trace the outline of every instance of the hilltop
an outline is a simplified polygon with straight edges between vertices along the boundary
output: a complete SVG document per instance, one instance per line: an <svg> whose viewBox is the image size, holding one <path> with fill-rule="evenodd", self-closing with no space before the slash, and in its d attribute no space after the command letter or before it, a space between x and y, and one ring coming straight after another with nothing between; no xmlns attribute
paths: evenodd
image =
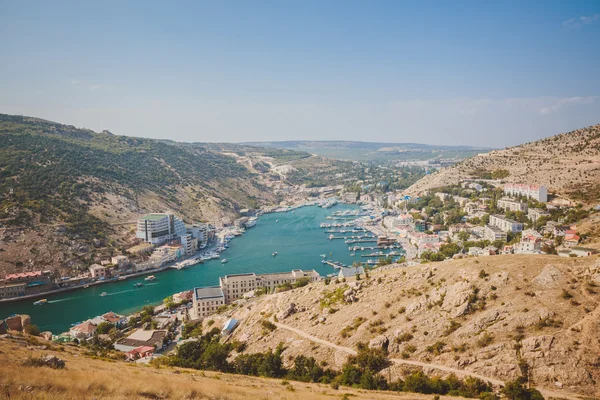
<svg viewBox="0 0 600 400"><path fill-rule="evenodd" d="M338 398L345 395L352 399L409 400L424 400L432 397L420 394L367 391L347 388L333 389L329 385L280 380L178 368L157 368L88 356L80 348L71 346L58 346L45 341L24 336L0 339L0 385L3 395L11 399L133 399L168 399L181 400L188 399L211 400L284 399L303 399L310 398L316 400ZM66 362L65 369L23 365L26 360L38 358L53 354ZM441 396L446 399L458 399L454 397Z"/></svg>
<svg viewBox="0 0 600 400"><path fill-rule="evenodd" d="M490 148L467 146L454 146L432 145L413 143L388 143L353 141L272 141L270 142L248 142L243 144L259 147L286 149L305 152L343 160L376 161L428 160L441 158L458 160L491 150Z"/></svg>
<svg viewBox="0 0 600 400"><path fill-rule="evenodd" d="M299 354L310 355L338 369L349 354L355 353L359 341L376 348L386 348L394 364L390 371L383 371L393 379L415 369L422 369L428 374L453 374L479 377L495 383L524 376L546 396L569 398L600 395L597 384L600 377L600 344L596 338L600 323L600 260L596 257L573 259L550 256L510 256L482 257L374 271L359 281L317 283L301 288L248 300L220 315L214 315L204 324L218 323L232 316L242 322L233 338L246 343L249 352L263 351L282 341L286 347L282 357L290 359ZM272 320L274 324L269 330L265 320Z"/></svg>
<svg viewBox="0 0 600 400"><path fill-rule="evenodd" d="M407 192L415 194L438 187L459 183L462 178L490 178L495 171L501 171L500 176L505 182L545 185L550 191L564 195L573 199L588 202L594 201L600 198L600 124L550 137L534 142L478 155L446 168L425 177L409 188Z"/></svg>

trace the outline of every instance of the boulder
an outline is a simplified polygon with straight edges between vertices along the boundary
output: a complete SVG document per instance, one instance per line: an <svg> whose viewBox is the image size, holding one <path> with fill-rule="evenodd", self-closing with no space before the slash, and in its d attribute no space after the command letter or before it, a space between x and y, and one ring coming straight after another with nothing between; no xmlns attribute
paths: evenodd
<svg viewBox="0 0 600 400"><path fill-rule="evenodd" d="M384 335L379 335L371 340L369 343L369 348L376 349L387 350L389 343L389 339Z"/></svg>
<svg viewBox="0 0 600 400"><path fill-rule="evenodd" d="M552 265L547 265L533 280L533 282L541 286L545 287L549 287L556 286L562 278L563 276L562 272L559 269Z"/></svg>
<svg viewBox="0 0 600 400"><path fill-rule="evenodd" d="M5 319L5 324L7 325L8 329L9 330L18 331L22 331L23 329L22 323L21 316L17 315L15 316L9 317Z"/></svg>
<svg viewBox="0 0 600 400"><path fill-rule="evenodd" d="M43 363L47 366L53 368L57 369L61 369L65 367L65 361L53 355L49 354L42 358Z"/></svg>
<svg viewBox="0 0 600 400"><path fill-rule="evenodd" d="M52 333L50 331L41 332L39 336L44 339L50 341L52 340Z"/></svg>
<svg viewBox="0 0 600 400"><path fill-rule="evenodd" d="M290 303L287 308L282 311L277 317L280 320L286 319L288 317L293 314L296 310L295 303Z"/></svg>

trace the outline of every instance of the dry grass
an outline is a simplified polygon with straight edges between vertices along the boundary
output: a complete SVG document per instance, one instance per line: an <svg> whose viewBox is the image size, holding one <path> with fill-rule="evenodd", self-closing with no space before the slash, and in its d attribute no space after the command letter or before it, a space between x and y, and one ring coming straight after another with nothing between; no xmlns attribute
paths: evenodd
<svg viewBox="0 0 600 400"><path fill-rule="evenodd" d="M24 340L0 339L0 399L62 399L66 400L101 399L195 399L228 400L271 399L326 399L339 398L346 394L353 399L427 399L431 396L411 394L401 394L362 391L342 388L335 390L325 385L296 382L285 384L280 380L258 378L182 369L159 368L129 364L122 362L111 362L88 358L80 354L77 348L68 348L60 352L56 346L51 350L29 350L33 348ZM34 367L24 366L22 362L31 356L35 357L50 353L57 355L66 361L66 369L58 370L43 367Z"/></svg>

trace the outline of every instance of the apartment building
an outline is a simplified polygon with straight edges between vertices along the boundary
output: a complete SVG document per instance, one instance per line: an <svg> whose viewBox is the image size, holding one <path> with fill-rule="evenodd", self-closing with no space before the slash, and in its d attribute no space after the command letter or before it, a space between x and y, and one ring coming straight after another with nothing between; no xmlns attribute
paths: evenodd
<svg viewBox="0 0 600 400"><path fill-rule="evenodd" d="M24 296L27 284L23 282L19 283L9 283L5 282L0 282L0 299L4 298L8 298L19 297Z"/></svg>
<svg viewBox="0 0 600 400"><path fill-rule="evenodd" d="M484 239L492 242L500 240L501 241L506 241L507 239L507 233L498 227L493 225L487 225L485 226L484 231Z"/></svg>
<svg viewBox="0 0 600 400"><path fill-rule="evenodd" d="M514 184L510 183L504 185L504 194L511 196L522 196L536 200L540 202L547 202L548 198L548 194L546 186L537 185L519 184Z"/></svg>
<svg viewBox="0 0 600 400"><path fill-rule="evenodd" d="M106 267L98 264L93 264L89 267L89 271L92 278L104 279L107 275L107 271Z"/></svg>
<svg viewBox="0 0 600 400"><path fill-rule="evenodd" d="M159 245L176 238L179 236L186 234L186 229L182 220L170 213L148 214L139 219L137 225L136 236L144 241L155 245Z"/></svg>
<svg viewBox="0 0 600 400"><path fill-rule="evenodd" d="M193 306L198 318L202 318L215 313L218 308L226 304L224 293L220 286L211 286L209 287L195 288L193 296Z"/></svg>
<svg viewBox="0 0 600 400"><path fill-rule="evenodd" d="M186 255L191 255L195 253L198 248L198 239L193 237L194 236L190 233L186 233L180 236L180 242L183 248Z"/></svg>
<svg viewBox="0 0 600 400"><path fill-rule="evenodd" d="M192 236L198 240L198 248L202 248L206 247L208 240L209 233L209 229L208 224L201 223L197 224L186 225L187 232L192 234Z"/></svg>
<svg viewBox="0 0 600 400"><path fill-rule="evenodd" d="M489 220L489 225L497 227L501 229L502 231L515 233L523 231L523 224L505 217L501 215L490 215Z"/></svg>
<svg viewBox="0 0 600 400"><path fill-rule="evenodd" d="M526 202L522 202L505 197L503 198L498 200L497 205L498 203L498 208L500 208L506 211L522 212L526 212L528 209L527 203Z"/></svg>

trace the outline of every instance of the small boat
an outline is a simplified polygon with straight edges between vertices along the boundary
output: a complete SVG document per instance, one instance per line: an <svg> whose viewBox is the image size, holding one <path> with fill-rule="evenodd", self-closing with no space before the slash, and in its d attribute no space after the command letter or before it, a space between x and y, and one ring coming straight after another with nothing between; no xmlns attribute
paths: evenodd
<svg viewBox="0 0 600 400"><path fill-rule="evenodd" d="M41 299L39 300L34 302L33 304L36 305L44 305L48 303L48 300L46 299Z"/></svg>
<svg viewBox="0 0 600 400"><path fill-rule="evenodd" d="M326 254L322 254L320 255L322 258L326 258L328 256Z"/></svg>
<svg viewBox="0 0 600 400"><path fill-rule="evenodd" d="M273 252L272 254L273 258L275 255L276 257L278 253L277 252Z"/></svg>
<svg viewBox="0 0 600 400"><path fill-rule="evenodd" d="M356 254L355 253L351 253L350 256L354 257Z"/></svg>
<svg viewBox="0 0 600 400"><path fill-rule="evenodd" d="M100 295L100 297L104 297L107 296L107 292L102 292Z"/></svg>
<svg viewBox="0 0 600 400"><path fill-rule="evenodd" d="M222 262L223 264L228 262L228 259L224 258L226 259L221 260L221 264Z"/></svg>
<svg viewBox="0 0 600 400"><path fill-rule="evenodd" d="M278 223L279 221L277 218L275 222Z"/></svg>
<svg viewBox="0 0 600 400"><path fill-rule="evenodd" d="M84 288L89 288L89 284L87 284L82 287Z"/></svg>
<svg viewBox="0 0 600 400"><path fill-rule="evenodd" d="M119 276L118 281L122 281L126 280L126 277L120 277Z"/></svg>
<svg viewBox="0 0 600 400"><path fill-rule="evenodd" d="M138 282L133 285L135 287L141 287L145 285L141 282Z"/></svg>
<svg viewBox="0 0 600 400"><path fill-rule="evenodd" d="M324 264L325 264L328 262L325 260L320 261Z"/></svg>
<svg viewBox="0 0 600 400"><path fill-rule="evenodd" d="M151 275L147 277L146 276L145 281L153 281L157 278L153 275Z"/></svg>

